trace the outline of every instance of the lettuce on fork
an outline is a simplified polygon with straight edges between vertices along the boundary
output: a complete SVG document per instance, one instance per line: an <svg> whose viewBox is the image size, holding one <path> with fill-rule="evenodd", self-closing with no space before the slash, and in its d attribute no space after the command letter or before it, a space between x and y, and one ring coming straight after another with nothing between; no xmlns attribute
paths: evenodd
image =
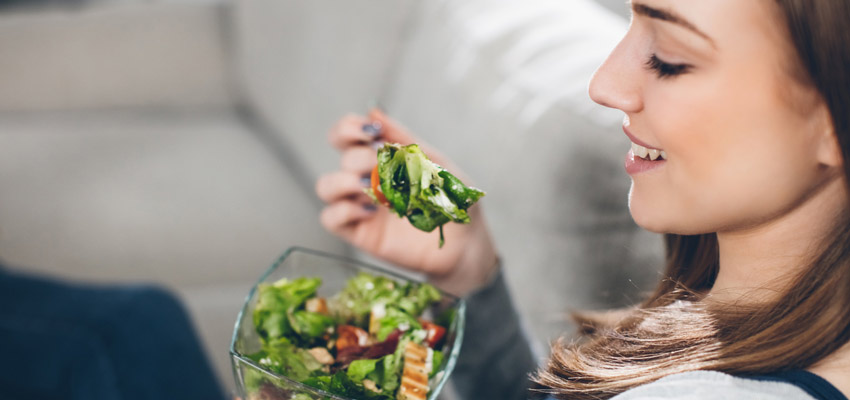
<svg viewBox="0 0 850 400"><path fill-rule="evenodd" d="M387 143L378 150L376 172L372 176L372 188L365 189L366 193L376 201L387 205L400 217L406 217L413 226L425 232L440 228L440 247L444 242L442 226L448 222L469 223L470 219L466 210L486 194L481 190L464 185L459 179L438 165L430 161L416 144L404 146L397 144Z"/></svg>

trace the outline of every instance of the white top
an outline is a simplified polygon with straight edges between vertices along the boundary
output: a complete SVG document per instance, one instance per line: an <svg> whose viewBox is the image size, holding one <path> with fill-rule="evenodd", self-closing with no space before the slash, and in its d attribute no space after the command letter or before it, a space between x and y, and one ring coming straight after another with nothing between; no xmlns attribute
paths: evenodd
<svg viewBox="0 0 850 400"><path fill-rule="evenodd" d="M800 387L789 383L751 380L732 376L724 373L713 371L694 371L669 376L649 384L634 388L612 398L611 400L665 400L669 399L686 400L731 399L764 400L815 400Z"/></svg>

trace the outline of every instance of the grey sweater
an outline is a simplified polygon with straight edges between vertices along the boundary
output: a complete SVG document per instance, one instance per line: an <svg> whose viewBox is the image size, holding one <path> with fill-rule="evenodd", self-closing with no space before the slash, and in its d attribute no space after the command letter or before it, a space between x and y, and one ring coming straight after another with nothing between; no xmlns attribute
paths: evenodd
<svg viewBox="0 0 850 400"><path fill-rule="evenodd" d="M467 321L460 356L452 376L453 387L461 399L516 400L529 398L529 374L536 370L543 357L534 355L529 338L521 327L520 318L513 305L503 278L500 273L490 284L467 297ZM785 382L757 381L712 371L697 371L672 375L652 383L635 388L614 397L613 400L720 399L793 400L847 399L834 388L824 382L820 382L826 387L827 396L812 395L796 385Z"/></svg>

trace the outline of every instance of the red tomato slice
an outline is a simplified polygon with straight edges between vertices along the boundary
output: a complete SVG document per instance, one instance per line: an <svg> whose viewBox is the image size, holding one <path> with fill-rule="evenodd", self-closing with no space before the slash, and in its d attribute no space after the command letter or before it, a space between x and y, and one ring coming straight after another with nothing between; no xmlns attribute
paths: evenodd
<svg viewBox="0 0 850 400"><path fill-rule="evenodd" d="M336 343L337 350L340 351L349 348L363 347L369 344L369 336L367 332L360 328L348 325L339 325L337 328L338 337Z"/></svg>
<svg viewBox="0 0 850 400"><path fill-rule="evenodd" d="M390 204L380 189L380 179L378 171L378 166L376 165L372 171L371 176L371 187L375 196L380 203L384 205L389 207Z"/></svg>
<svg viewBox="0 0 850 400"><path fill-rule="evenodd" d="M446 329L441 326L424 320L420 320L423 328L427 333L425 341L432 348L436 348L437 346L442 340L446 333Z"/></svg>

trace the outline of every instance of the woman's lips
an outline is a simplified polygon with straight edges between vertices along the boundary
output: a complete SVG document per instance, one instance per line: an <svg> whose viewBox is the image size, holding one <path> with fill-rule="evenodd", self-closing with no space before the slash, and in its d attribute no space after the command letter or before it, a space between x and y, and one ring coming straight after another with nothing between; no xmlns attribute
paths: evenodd
<svg viewBox="0 0 850 400"><path fill-rule="evenodd" d="M648 149L652 149L656 150L661 151L662 149L654 147L642 141L632 134L629 130L626 125L623 125L623 130L626 135L630 140L631 142Z"/></svg>
<svg viewBox="0 0 850 400"><path fill-rule="evenodd" d="M631 149L628 151L625 163L626 172L630 175L640 174L660 167L666 164L667 154L662 149L651 146L639 139L628 130L628 123L624 123L623 130L632 143Z"/></svg>
<svg viewBox="0 0 850 400"><path fill-rule="evenodd" d="M630 175L634 175L653 170L665 165L667 161L663 159L659 159L654 161L635 156L632 150L629 150L625 161L625 170Z"/></svg>

